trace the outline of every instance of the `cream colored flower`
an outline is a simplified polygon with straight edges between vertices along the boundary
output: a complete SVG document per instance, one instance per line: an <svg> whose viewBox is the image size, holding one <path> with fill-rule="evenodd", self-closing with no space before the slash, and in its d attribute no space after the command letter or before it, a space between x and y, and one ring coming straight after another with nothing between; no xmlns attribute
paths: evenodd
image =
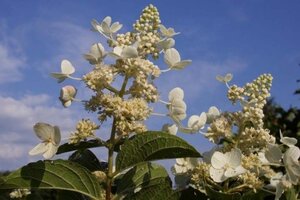
<svg viewBox="0 0 300 200"><path fill-rule="evenodd" d="M34 155L43 154L44 159L51 159L56 153L58 149L60 141L61 141L61 136L60 132L59 127L55 126L52 126L46 123L44 123L38 122L40 123L35 124L33 128L37 137L39 137L42 141L42 142L29 151L29 155Z"/></svg>
<svg viewBox="0 0 300 200"><path fill-rule="evenodd" d="M292 146L296 146L294 145L297 144L297 139L292 137L283 137L283 135L281 131L281 130L279 131L280 135L280 141L281 143L286 145L290 147Z"/></svg>
<svg viewBox="0 0 300 200"><path fill-rule="evenodd" d="M74 99L75 95L76 97L77 90L76 88L70 85L69 85L62 87L60 92L60 96L59 98L62 103L64 107L69 107Z"/></svg>
<svg viewBox="0 0 300 200"><path fill-rule="evenodd" d="M202 129L206 123L207 117L205 112L203 112L199 115L201 116L196 115L192 115L189 119L188 122L188 126L186 127L181 127L180 130L181 132L188 133L196 133L200 131L200 129Z"/></svg>
<svg viewBox="0 0 300 200"><path fill-rule="evenodd" d="M211 106L206 114L207 118L206 124L207 123L209 124L210 123L216 118L220 115L220 112L217 107L213 106L212 107Z"/></svg>
<svg viewBox="0 0 300 200"><path fill-rule="evenodd" d="M90 49L89 53L85 54L84 53L84 58L90 62L90 64L95 65L95 64L99 64L103 59L106 55L106 53L104 49L104 48L101 43L95 43L97 44L93 44Z"/></svg>
<svg viewBox="0 0 300 200"><path fill-rule="evenodd" d="M227 73L224 77L219 75L216 76L216 79L221 82L226 83L230 82L232 80L233 76L231 73Z"/></svg>
<svg viewBox="0 0 300 200"><path fill-rule="evenodd" d="M66 60L62 60L61 65L61 72L57 72L51 73L51 76L57 79L59 83L63 82L66 78L70 78L71 77L69 76L75 72L75 68L73 66L71 62L65 59Z"/></svg>
<svg viewBox="0 0 300 200"><path fill-rule="evenodd" d="M186 118L186 105L184 101L183 102L184 93L182 89L177 87L177 88L172 89L169 93L169 103L167 106L169 110L169 115L176 123L180 123L180 121Z"/></svg>
<svg viewBox="0 0 300 200"><path fill-rule="evenodd" d="M172 125L168 124L164 124L162 128L162 131L166 132L172 135L176 135L178 130L178 126L175 124Z"/></svg>
<svg viewBox="0 0 300 200"><path fill-rule="evenodd" d="M177 69L177 70L185 68L187 65L191 64L192 61L190 60L181 60L181 58L179 52L174 48L170 48L165 51L164 58L165 63L168 65L169 69Z"/></svg>
<svg viewBox="0 0 300 200"><path fill-rule="evenodd" d="M229 152L225 153L226 154L217 151L213 153L211 160L210 175L211 178L216 182L222 182L228 179L229 178L237 176L245 172L246 170L241 165L242 152L238 149L233 149Z"/></svg>
<svg viewBox="0 0 300 200"><path fill-rule="evenodd" d="M300 179L300 165L299 160L300 154L300 150L299 148L295 146L291 146L284 154L283 157L283 161L286 169L287 177L288 180L295 185L299 183Z"/></svg>
<svg viewBox="0 0 300 200"><path fill-rule="evenodd" d="M173 174L181 174L185 173L190 170L196 167L198 163L198 158L177 158L176 161L175 165L173 166L171 170L172 170Z"/></svg>
<svg viewBox="0 0 300 200"><path fill-rule="evenodd" d="M161 23L160 28L160 30L163 36L166 37L170 38L181 33L178 32L174 32L176 31L172 28L167 28L163 25Z"/></svg>
<svg viewBox="0 0 300 200"><path fill-rule="evenodd" d="M120 47L118 46L113 49L113 52L111 52L108 54L115 58L120 59L134 58L138 57L138 53L136 45L134 45L130 46Z"/></svg>
<svg viewBox="0 0 300 200"><path fill-rule="evenodd" d="M93 29L94 31L98 31L99 32L108 39L112 39L112 34L117 32L118 31L122 28L122 24L118 23L120 22L114 22L112 25L112 20L110 16L106 16L101 23L97 22L96 20L92 20L91 25L92 23Z"/></svg>

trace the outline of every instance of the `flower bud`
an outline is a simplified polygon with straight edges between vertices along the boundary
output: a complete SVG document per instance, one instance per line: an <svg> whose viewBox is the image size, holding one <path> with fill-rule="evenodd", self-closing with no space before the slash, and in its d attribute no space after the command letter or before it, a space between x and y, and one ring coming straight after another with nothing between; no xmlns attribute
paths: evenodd
<svg viewBox="0 0 300 200"><path fill-rule="evenodd" d="M69 107L74 99L75 95L76 97L77 90L76 88L70 85L69 85L62 87L60 92L60 96L59 98L62 103L64 107Z"/></svg>

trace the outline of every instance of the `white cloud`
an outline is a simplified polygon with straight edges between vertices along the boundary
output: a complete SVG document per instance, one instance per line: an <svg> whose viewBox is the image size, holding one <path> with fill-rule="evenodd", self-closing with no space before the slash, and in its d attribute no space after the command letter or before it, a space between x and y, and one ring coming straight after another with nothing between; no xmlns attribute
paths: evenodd
<svg viewBox="0 0 300 200"><path fill-rule="evenodd" d="M0 84L19 81L22 79L22 74L21 70L25 65L25 59L24 57L20 55L16 55L11 46L3 44L4 43L0 41Z"/></svg>
<svg viewBox="0 0 300 200"><path fill-rule="evenodd" d="M75 67L77 72L81 73L89 71L89 63L83 58L83 54L88 52L91 46L97 42L101 42L104 46L106 43L99 34L100 33L93 32L86 27L85 27L67 22L51 22L47 24L47 29L45 29L45 23L38 23L38 31L46 37L51 39L53 41L52 45L56 47L52 57L47 59L43 61L39 64L47 68L51 72L59 70L61 68L58 64L62 59L66 59L70 60Z"/></svg>
<svg viewBox="0 0 300 200"><path fill-rule="evenodd" d="M0 136L0 157L1 163L0 170L11 169L18 167L25 164L30 160L33 160L28 155L28 151L39 142L32 129L33 125L38 122L45 122L50 124L57 125L62 129L62 137L66 138L73 129L78 119L76 112L69 109L65 109L52 106L48 106L51 99L48 95L42 94L40 95L27 95L20 99L16 99L11 97L6 97L0 96L0 103L1 107L0 118L0 125L1 129Z"/></svg>
<svg viewBox="0 0 300 200"><path fill-rule="evenodd" d="M26 59L23 51L20 44L18 42L11 34L11 30L9 32L4 19L0 20L0 84L9 83L19 81L21 80L23 76L21 70L25 67L26 63Z"/></svg>

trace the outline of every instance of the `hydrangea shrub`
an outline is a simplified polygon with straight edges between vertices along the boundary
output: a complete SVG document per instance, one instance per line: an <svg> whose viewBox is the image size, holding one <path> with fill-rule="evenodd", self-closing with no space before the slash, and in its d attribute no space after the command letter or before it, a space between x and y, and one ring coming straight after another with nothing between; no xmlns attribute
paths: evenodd
<svg viewBox="0 0 300 200"><path fill-rule="evenodd" d="M42 154L45 160L30 163L0 180L0 192L14 189L10 194L10 198L36 198L36 189L55 190L56 199L151 199L155 200L190 199L254 199L275 198L297 199L300 179L299 149L295 138L285 137L281 134L281 138L278 142L264 126L264 118L263 109L270 94L272 75L264 74L242 87L230 83L233 77L231 73L216 78L228 87L227 98L240 109L236 112L221 112L214 106L210 107L207 112L186 116L187 106L184 100L184 92L179 86L170 91L167 99L162 99L154 81L164 73L174 70L179 71L191 64L191 60L181 58L180 54L176 48L174 36L180 34L172 28L165 27L161 22L158 10L151 4L142 11L141 16L133 25L133 31L120 34L122 24L113 21L111 17L105 17L102 21L92 20L92 30L106 39L108 47L100 43L94 43L84 57L91 66L91 70L81 77L75 77L76 69L68 59L61 62L61 71L50 74L61 84L67 79L83 82L92 93L91 97L86 100L77 99L77 87L70 85L62 86L59 99L64 107L69 107L76 102L82 103L86 111L94 113L96 121L92 119L83 119L78 122L74 130L70 135L67 142L62 141L59 126L41 122L35 123L33 130L41 142L28 153L32 155ZM191 134L196 133L204 134L207 139L215 144L215 148L201 154L192 146L179 137L179 133ZM152 115L168 117L172 123L162 125L162 130L149 130L144 122ZM171 170L175 177L174 185L164 167L151 161L170 158L177 159ZM104 140L101 136L101 129L106 123L111 125L110 139ZM107 148L107 158L99 158L89 149L94 148ZM163 103L166 107L166 113L156 113L152 107L153 103ZM68 160L54 159L55 154L73 152ZM161 58L166 65L160 67L155 64Z"/></svg>

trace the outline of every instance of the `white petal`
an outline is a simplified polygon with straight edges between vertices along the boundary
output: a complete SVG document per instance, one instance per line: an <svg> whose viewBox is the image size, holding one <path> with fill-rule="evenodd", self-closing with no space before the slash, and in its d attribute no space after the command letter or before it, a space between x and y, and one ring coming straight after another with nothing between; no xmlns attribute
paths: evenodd
<svg viewBox="0 0 300 200"><path fill-rule="evenodd" d="M188 121L188 129L189 127L192 131L193 132L197 132L205 125L206 121L206 113L204 112L202 112L200 116L194 115L191 116Z"/></svg>
<svg viewBox="0 0 300 200"><path fill-rule="evenodd" d="M83 57L92 64L96 64L97 62L97 58L94 54L86 53L88 54L84 54Z"/></svg>
<svg viewBox="0 0 300 200"><path fill-rule="evenodd" d="M63 101L62 103L65 108L66 108L72 105L72 101L70 100L66 101Z"/></svg>
<svg viewBox="0 0 300 200"><path fill-rule="evenodd" d="M75 71L75 69L71 63L71 62L65 59L66 60L62 60L61 65L61 70L63 74L69 75L74 73Z"/></svg>
<svg viewBox="0 0 300 200"><path fill-rule="evenodd" d="M236 167L238 168L229 168L225 171L224 176L228 177L228 178L237 176L245 172L246 170L241 166Z"/></svg>
<svg viewBox="0 0 300 200"><path fill-rule="evenodd" d="M276 188L275 199L275 200L279 200L282 195L284 192L284 188L283 184L279 184L281 183L277 184Z"/></svg>
<svg viewBox="0 0 300 200"><path fill-rule="evenodd" d="M90 50L91 56L92 54L95 58L99 58L103 57L105 51L104 48L101 43L97 43L93 45L92 45L90 49Z"/></svg>
<svg viewBox="0 0 300 200"><path fill-rule="evenodd" d="M47 146L47 150L43 155L44 158L47 159L51 159L56 153L58 149L58 146L51 144L53 143L48 143Z"/></svg>
<svg viewBox="0 0 300 200"><path fill-rule="evenodd" d="M47 151L47 147L46 143L42 142L44 143L40 143L31 150L29 151L29 155L33 155L31 156L41 154Z"/></svg>
<svg viewBox="0 0 300 200"><path fill-rule="evenodd" d="M168 49L165 51L164 58L165 63L171 68L172 68L174 64L180 62L181 59L180 56L179 52L174 48L169 48L171 49Z"/></svg>
<svg viewBox="0 0 300 200"><path fill-rule="evenodd" d="M111 24L111 22L112 20L110 16L106 16L103 20L102 23L104 23L108 25L109 27ZM102 27L102 24L101 25Z"/></svg>
<svg viewBox="0 0 300 200"><path fill-rule="evenodd" d="M286 158L293 160L299 161L298 160L300 156L300 149L298 147L294 146L293 146L289 148L285 153Z"/></svg>
<svg viewBox="0 0 300 200"><path fill-rule="evenodd" d="M184 165L186 162L186 158L177 158L175 159L177 164L180 165Z"/></svg>
<svg viewBox="0 0 300 200"><path fill-rule="evenodd" d="M55 133L54 132L54 128L50 124L39 122L40 123L36 123L33 128L37 136L43 141L49 140L51 138L51 134Z"/></svg>
<svg viewBox="0 0 300 200"><path fill-rule="evenodd" d="M241 161L242 154L240 150L238 149L234 149L236 148L232 149L229 153L228 151L225 155L227 158L227 160L231 167L235 168L236 167L240 165Z"/></svg>
<svg viewBox="0 0 300 200"><path fill-rule="evenodd" d="M123 49L120 47L118 46L113 49L113 53L119 56L121 56Z"/></svg>
<svg viewBox="0 0 300 200"><path fill-rule="evenodd" d="M51 73L51 76L57 79L58 79L58 83L60 83L64 81L67 77L65 74L59 73Z"/></svg>
<svg viewBox="0 0 300 200"><path fill-rule="evenodd" d="M106 23L102 23L102 26L101 26L103 30L103 32L105 35L109 35L111 32L111 30L108 24Z"/></svg>
<svg viewBox="0 0 300 200"><path fill-rule="evenodd" d="M164 35L168 32L166 27L165 26L161 24L160 26L160 30L163 35Z"/></svg>
<svg viewBox="0 0 300 200"><path fill-rule="evenodd" d="M165 50L171 48L175 45L175 40L172 38L168 38L165 40L163 40L158 43L158 45L160 48Z"/></svg>
<svg viewBox="0 0 300 200"><path fill-rule="evenodd" d="M180 70L180 69L184 69L184 68L192 63L192 61L190 60L183 60L183 61L175 63L172 67L171 65L170 68Z"/></svg>
<svg viewBox="0 0 300 200"><path fill-rule="evenodd" d="M220 169L224 167L227 162L225 155L223 153L216 151L215 151L212 156L211 159L211 166L212 164L213 168Z"/></svg>
<svg viewBox="0 0 300 200"><path fill-rule="evenodd" d="M164 124L162 130L172 135L176 135L176 134L178 130L178 128L176 124L171 125L169 124Z"/></svg>
<svg viewBox="0 0 300 200"><path fill-rule="evenodd" d="M210 172L210 176L214 181L219 183L224 181L228 178L224 176L224 169L216 169L212 167L210 167L209 174Z"/></svg>
<svg viewBox="0 0 300 200"><path fill-rule="evenodd" d="M212 154L213 156L214 152L218 150L219 148L220 147L216 146L214 147L209 151L207 151L202 154L203 158L202 157L203 162L210 164L211 162Z"/></svg>
<svg viewBox="0 0 300 200"><path fill-rule="evenodd" d="M220 111L216 108L218 107L213 106L209 108L208 113L206 113L207 117L207 123L211 123L214 119L220 115Z"/></svg>
<svg viewBox="0 0 300 200"><path fill-rule="evenodd" d="M136 48L129 46L125 47L124 47L123 51L122 49L121 57L126 58L134 58L138 56L138 52Z"/></svg>
<svg viewBox="0 0 300 200"><path fill-rule="evenodd" d="M292 137L282 137L280 140L281 143L286 145L290 147L295 145L296 143L297 145L297 139Z"/></svg>
<svg viewBox="0 0 300 200"><path fill-rule="evenodd" d="M227 73L224 78L225 83L226 82L230 82L232 80L233 76L231 73Z"/></svg>
<svg viewBox="0 0 300 200"><path fill-rule="evenodd" d="M272 163L279 163L283 155L281 151L281 150L278 145L269 144L267 150L265 152L265 156L268 161Z"/></svg>
<svg viewBox="0 0 300 200"><path fill-rule="evenodd" d="M218 75L217 74L216 79L221 82L225 82L224 79L224 77L220 75Z"/></svg>
<svg viewBox="0 0 300 200"><path fill-rule="evenodd" d="M61 140L61 135L60 130L58 126L54 126L54 132L51 136L51 138L53 142L55 145L59 145L59 144Z"/></svg>
<svg viewBox="0 0 300 200"><path fill-rule="evenodd" d="M169 101L173 101L174 99L178 99L183 100L184 96L184 92L181 88L177 87L175 88L170 91L168 96L169 100Z"/></svg>
<svg viewBox="0 0 300 200"><path fill-rule="evenodd" d="M197 115L194 115L190 116L190 117L188 121L188 126L189 128L193 128L195 125L196 127L196 125L198 122L200 117Z"/></svg>
<svg viewBox="0 0 300 200"><path fill-rule="evenodd" d="M207 118L207 116L205 112L202 112L199 117L198 125L199 129L204 128L202 127L206 124Z"/></svg>
<svg viewBox="0 0 300 200"><path fill-rule="evenodd" d="M121 29L123 25L118 22L116 22L112 24L111 27L111 32L115 33Z"/></svg>
<svg viewBox="0 0 300 200"><path fill-rule="evenodd" d="M195 168L198 164L199 163L198 158L187 158L187 166L190 170L191 169Z"/></svg>
<svg viewBox="0 0 300 200"><path fill-rule="evenodd" d="M99 22L97 20L93 19L91 22L91 24L93 28L92 30L94 31L98 31L98 27L100 26Z"/></svg>

